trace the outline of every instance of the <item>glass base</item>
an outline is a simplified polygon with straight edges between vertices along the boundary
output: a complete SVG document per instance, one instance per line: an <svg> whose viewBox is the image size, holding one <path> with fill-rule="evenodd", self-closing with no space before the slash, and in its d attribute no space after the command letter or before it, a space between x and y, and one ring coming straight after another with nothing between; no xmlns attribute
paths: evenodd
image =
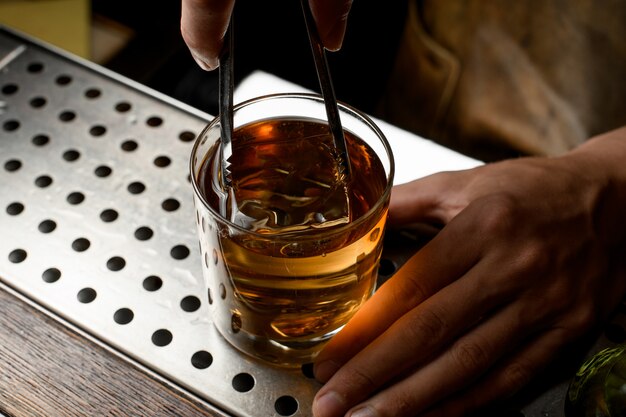
<svg viewBox="0 0 626 417"><path fill-rule="evenodd" d="M305 341L278 341L262 337L243 331L235 333L231 331L223 332L216 326L219 333L234 347L246 355L259 359L277 366L293 368L302 366L303 364L312 363L316 357L326 344L341 328L323 336Z"/></svg>

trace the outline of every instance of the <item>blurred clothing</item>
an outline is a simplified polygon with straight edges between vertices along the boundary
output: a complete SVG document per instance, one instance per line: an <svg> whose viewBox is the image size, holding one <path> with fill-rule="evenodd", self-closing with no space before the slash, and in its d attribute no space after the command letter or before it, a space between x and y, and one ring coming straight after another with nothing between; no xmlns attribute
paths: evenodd
<svg viewBox="0 0 626 417"><path fill-rule="evenodd" d="M594 135L626 124L626 2L619 0L533 0L521 1L495 0L411 0L409 4L404 31L388 85L377 110L380 116L392 123L438 141L444 145L485 161L525 155L560 155Z"/></svg>

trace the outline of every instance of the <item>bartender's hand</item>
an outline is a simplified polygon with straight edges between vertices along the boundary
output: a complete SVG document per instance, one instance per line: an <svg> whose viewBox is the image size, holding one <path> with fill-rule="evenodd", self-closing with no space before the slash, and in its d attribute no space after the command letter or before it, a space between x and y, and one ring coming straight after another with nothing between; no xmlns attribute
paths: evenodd
<svg viewBox="0 0 626 417"><path fill-rule="evenodd" d="M461 416L488 403L514 394L553 359L559 351L609 315L625 293L626 283L624 214L626 210L626 128L591 141L561 158L525 158L497 163L466 171L438 174L397 187L392 194L390 221L396 225L419 221L437 221L446 226L386 283L374 295L340 333L333 338L316 360L314 372L323 385L313 403L315 417Z"/></svg>
<svg viewBox="0 0 626 417"><path fill-rule="evenodd" d="M218 67L218 58L235 0L182 0L181 31L185 41L197 63L205 70L211 70ZM309 0L313 16L317 24L319 35L324 46L331 51L338 50L342 44L346 28L347 19L353 0Z"/></svg>

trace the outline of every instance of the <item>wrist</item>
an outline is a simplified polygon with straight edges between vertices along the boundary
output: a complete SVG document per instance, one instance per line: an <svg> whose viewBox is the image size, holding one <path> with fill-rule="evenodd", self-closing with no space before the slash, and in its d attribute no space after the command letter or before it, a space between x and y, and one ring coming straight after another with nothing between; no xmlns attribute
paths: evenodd
<svg viewBox="0 0 626 417"><path fill-rule="evenodd" d="M592 138L583 144L562 157L562 161L578 172L581 179L581 186L588 184L594 192L593 215L594 226L600 238L606 241L608 246L623 245L626 241L626 225L622 220L626 210L626 126Z"/></svg>

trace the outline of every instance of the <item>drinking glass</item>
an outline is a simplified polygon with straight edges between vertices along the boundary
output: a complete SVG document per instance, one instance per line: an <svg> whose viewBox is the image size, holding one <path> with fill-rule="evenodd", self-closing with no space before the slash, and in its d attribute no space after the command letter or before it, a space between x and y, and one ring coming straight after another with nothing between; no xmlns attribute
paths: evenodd
<svg viewBox="0 0 626 417"><path fill-rule="evenodd" d="M278 365L293 366L311 361L329 339L340 330L374 291L394 171L391 149L382 132L367 116L346 105L339 104L340 115L347 141L352 173L350 178L343 177L333 158L332 137L329 137L323 98L312 94L279 94L260 97L236 105L233 111L234 127L232 156L228 166L233 186L225 188L220 159L220 121L217 117L201 133L193 147L190 165L203 270L213 322L224 338L242 352Z"/></svg>
<svg viewBox="0 0 626 417"><path fill-rule="evenodd" d="M626 345L619 345L615 347L605 349L599 352L583 364L576 374L569 386L565 403L565 416L570 417L626 417Z"/></svg>

